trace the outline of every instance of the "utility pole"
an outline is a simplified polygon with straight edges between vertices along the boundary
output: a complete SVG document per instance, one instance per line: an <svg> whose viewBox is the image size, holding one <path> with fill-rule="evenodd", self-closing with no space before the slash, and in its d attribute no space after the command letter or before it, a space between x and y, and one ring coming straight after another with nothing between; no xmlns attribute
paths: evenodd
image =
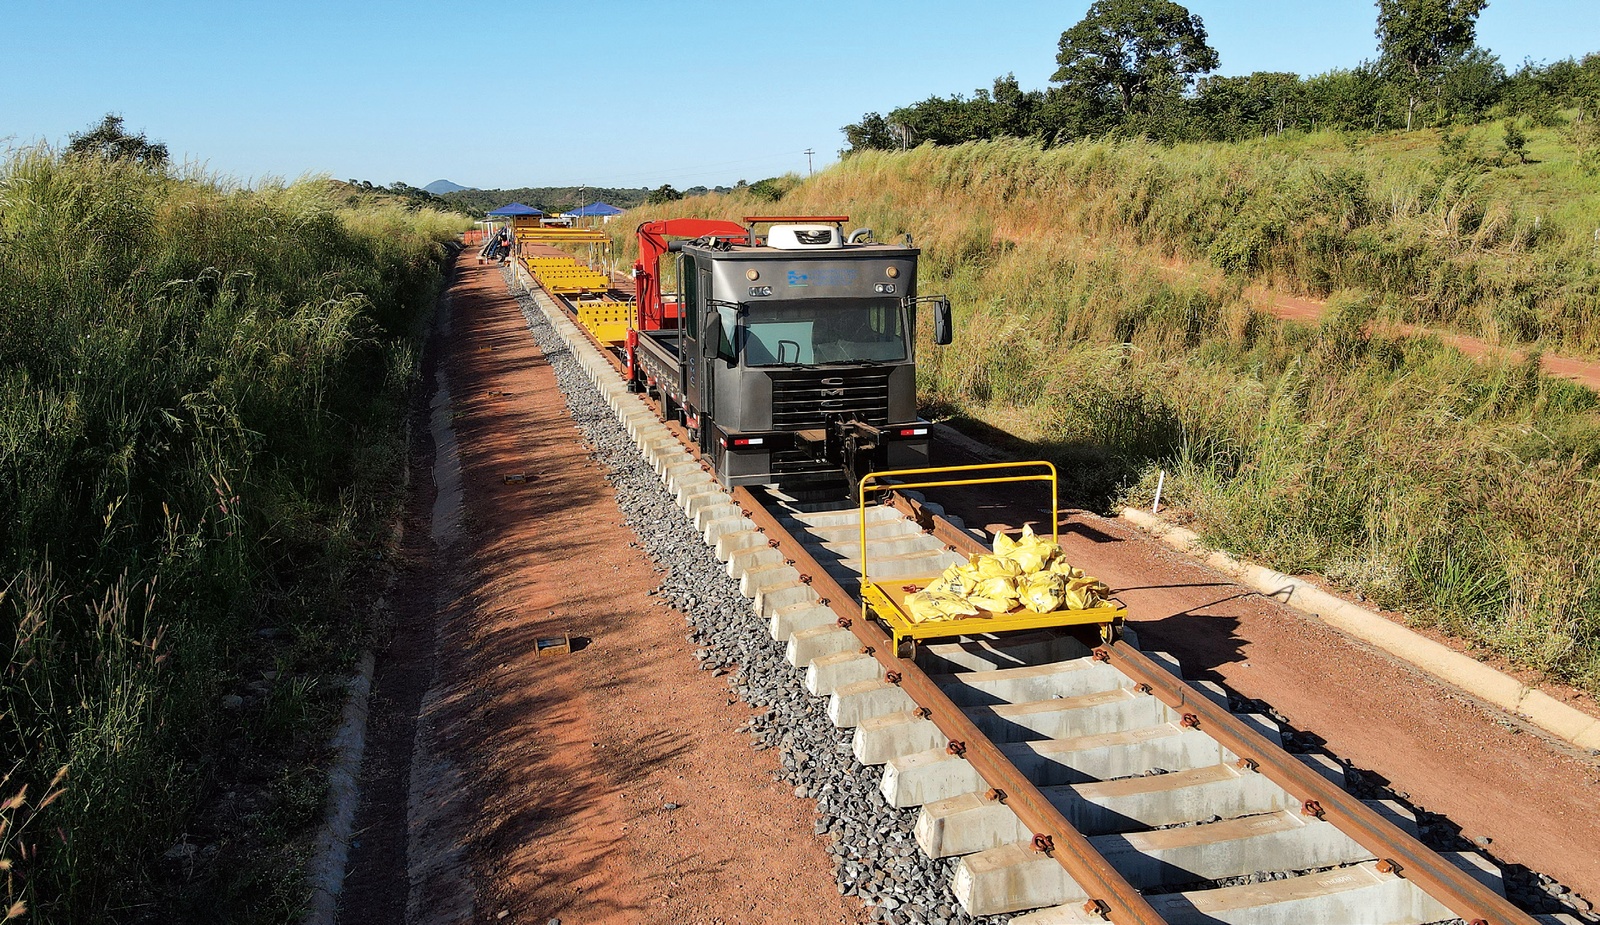
<svg viewBox="0 0 1600 925"><path fill-rule="evenodd" d="M808 148L803 153L808 157L808 177L813 176L812 163L812 155L815 153L813 149Z"/></svg>

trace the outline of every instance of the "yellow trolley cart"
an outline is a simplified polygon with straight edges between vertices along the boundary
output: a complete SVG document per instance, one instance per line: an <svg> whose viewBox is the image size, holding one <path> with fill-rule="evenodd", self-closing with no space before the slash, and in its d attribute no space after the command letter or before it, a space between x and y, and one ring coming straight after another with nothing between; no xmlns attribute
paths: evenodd
<svg viewBox="0 0 1600 925"><path fill-rule="evenodd" d="M1058 477L1054 465L1043 460L873 472L862 478L859 484L860 521L861 591L863 607L889 627L898 655L910 657L918 640L1070 626L1099 624L1102 639L1111 639L1116 627L1123 622L1127 609L1119 602L1095 608L1041 613L1025 609L950 620L917 621L905 605L905 598L937 579L938 575L871 580L867 551L865 510L869 492L1027 482L1048 482L1050 486L1052 541L1059 543ZM1019 474L979 476L975 473L1023 469Z"/></svg>

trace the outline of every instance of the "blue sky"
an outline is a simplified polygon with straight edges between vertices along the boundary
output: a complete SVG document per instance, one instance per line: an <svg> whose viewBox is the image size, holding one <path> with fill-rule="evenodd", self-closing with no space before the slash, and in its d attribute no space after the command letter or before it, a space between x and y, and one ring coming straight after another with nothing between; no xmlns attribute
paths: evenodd
<svg viewBox="0 0 1600 925"><path fill-rule="evenodd" d="M313 174L419 185L441 178L484 188L580 184L636 187L714 185L807 169L806 148L820 170L844 144L839 126L934 94L969 93L1010 70L1026 89L1047 85L1060 33L1081 19L1090 1L816 0L808 3L600 0L442 4L405 0L244 0L229 3L0 1L0 143L59 142L113 110L182 157L242 181ZM1278 69L1310 75L1374 56L1372 0L1190 0L1188 8L1202 17L1226 75ZM1492 0L1479 21L1478 39L1511 68L1528 58L1549 61L1600 50L1600 3L1595 0Z"/></svg>

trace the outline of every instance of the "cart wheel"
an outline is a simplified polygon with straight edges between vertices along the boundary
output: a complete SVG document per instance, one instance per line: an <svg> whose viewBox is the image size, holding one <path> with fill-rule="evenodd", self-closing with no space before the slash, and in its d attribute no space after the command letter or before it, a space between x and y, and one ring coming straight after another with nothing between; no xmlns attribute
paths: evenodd
<svg viewBox="0 0 1600 925"><path fill-rule="evenodd" d="M896 639L896 656L902 659L911 660L915 659L916 642L915 638L909 637Z"/></svg>

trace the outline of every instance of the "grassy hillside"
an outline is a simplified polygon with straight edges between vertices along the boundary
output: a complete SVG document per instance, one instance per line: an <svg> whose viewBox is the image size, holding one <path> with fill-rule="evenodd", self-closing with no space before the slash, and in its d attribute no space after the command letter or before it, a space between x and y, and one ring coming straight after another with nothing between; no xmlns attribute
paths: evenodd
<svg viewBox="0 0 1600 925"><path fill-rule="evenodd" d="M785 214L849 214L884 240L909 231L924 250L922 292L948 292L957 306L957 343L920 352L923 408L1000 428L1064 465L1080 504L1147 503L1159 470L1167 472L1166 503L1219 546L1290 572L1315 572L1526 666L1600 691L1600 404L1592 391L1543 376L1536 362L1473 362L1435 340L1368 335L1367 321L1387 317L1550 347L1600 349L1593 231L1579 219L1595 215L1600 182L1574 169L1558 135L1536 133L1527 167L1437 170L1437 134L1347 140L1326 136L1249 143L1160 147L1138 142L1091 141L1048 150L1008 141L857 155L791 190L780 202ZM1277 322L1250 302L1250 281L1332 296L1330 313L1319 327ZM708 196L638 213L639 218L689 214L734 218L756 205L744 198Z"/></svg>
<svg viewBox="0 0 1600 925"><path fill-rule="evenodd" d="M446 243L469 221L435 212L340 206L322 181L243 190L204 176L177 177L136 165L34 149L0 161L0 537L0 656L0 747L7 776L0 839L10 893L39 921L283 921L304 902L303 833L320 812L322 748L363 628L347 596L347 585L387 530L401 455L401 410L417 368L420 322L431 309Z"/></svg>
<svg viewBox="0 0 1600 925"><path fill-rule="evenodd" d="M1494 139L1478 136L1455 155L1443 155L1435 132L1352 140L1328 135L1225 144L1162 146L1122 142L1087 142L1044 151L1023 142L997 142L913 153L902 159L870 156L853 164L850 174L870 173L886 185L873 204L884 219L937 237L955 233L934 209L925 219L903 210L908 195L940 197L950 214L978 209L988 229L962 222L965 229L987 230L998 246L1030 240L1142 249L1151 257L1208 263L1237 278L1264 281L1286 291L1322 298L1343 290L1379 317L1469 333L1495 343L1529 343L1555 350L1600 353L1600 178L1583 175L1555 131L1532 132L1532 163L1495 167L1484 160ZM904 167L915 163L915 190L904 189ZM835 194L824 177L815 194L825 201Z"/></svg>

